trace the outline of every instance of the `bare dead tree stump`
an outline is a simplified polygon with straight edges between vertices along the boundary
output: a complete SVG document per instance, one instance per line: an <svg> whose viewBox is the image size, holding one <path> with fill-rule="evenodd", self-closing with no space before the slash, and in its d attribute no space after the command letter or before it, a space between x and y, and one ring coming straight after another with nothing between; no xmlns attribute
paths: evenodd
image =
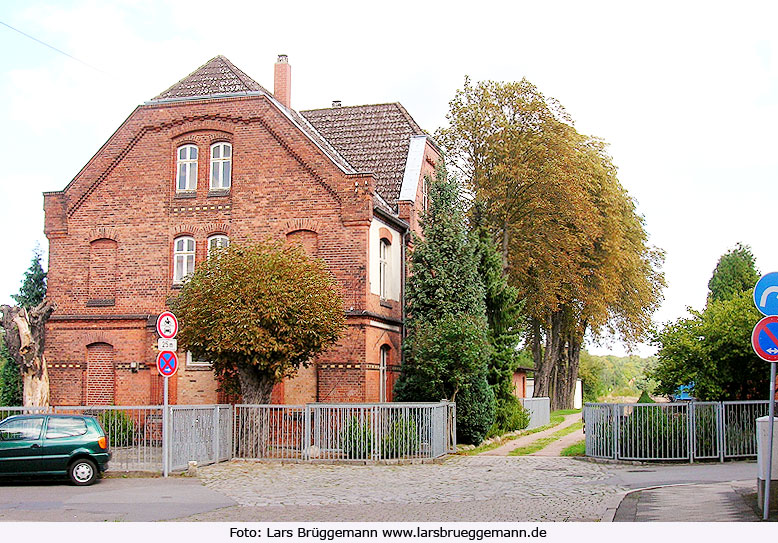
<svg viewBox="0 0 778 543"><path fill-rule="evenodd" d="M5 333L5 343L11 356L19 368L23 384L23 406L49 406L49 379L46 362L44 357L45 335L45 325L56 308L56 303L47 299L36 307L29 310L19 307L13 307L6 305L0 306L2 313L2 319L1 323Z"/></svg>

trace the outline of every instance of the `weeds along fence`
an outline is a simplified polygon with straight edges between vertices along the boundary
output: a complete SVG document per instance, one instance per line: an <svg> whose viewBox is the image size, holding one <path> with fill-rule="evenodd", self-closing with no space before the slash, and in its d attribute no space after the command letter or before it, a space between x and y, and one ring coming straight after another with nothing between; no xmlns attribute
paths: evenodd
<svg viewBox="0 0 778 543"><path fill-rule="evenodd" d="M730 458L756 457L756 419L767 414L769 401L691 402L656 404L621 404L587 403L583 412L587 457L644 461L659 460L672 460L692 462L696 460L724 460Z"/></svg>
<svg viewBox="0 0 778 543"><path fill-rule="evenodd" d="M373 460L435 458L455 450L455 404L446 402L436 403L331 404L309 404L302 406L256 405L235 405L234 456L240 458L314 461L329 460Z"/></svg>
<svg viewBox="0 0 778 543"><path fill-rule="evenodd" d="M106 431L112 454L108 467L109 471L163 471L163 452L167 440L168 470L185 470L191 460L201 465L237 458L313 461L322 460L367 460L435 458L456 450L456 406L451 402L411 404L397 403L373 404L309 404L301 406L273 405L218 405L170 406L166 433L163 427L163 406L60 406L44 408L0 407L0 421L10 415L44 413L90 415L97 417Z"/></svg>
<svg viewBox="0 0 778 543"><path fill-rule="evenodd" d="M530 414L530 420L527 429L531 429L546 425L550 423L550 398L546 397L539 397L535 398L521 398L520 401L522 405Z"/></svg>

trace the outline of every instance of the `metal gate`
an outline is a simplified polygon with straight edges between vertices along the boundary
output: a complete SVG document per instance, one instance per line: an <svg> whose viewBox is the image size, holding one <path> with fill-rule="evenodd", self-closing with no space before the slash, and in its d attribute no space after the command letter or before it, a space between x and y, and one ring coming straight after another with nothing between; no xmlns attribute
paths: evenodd
<svg viewBox="0 0 778 543"><path fill-rule="evenodd" d="M187 468L189 461L195 461L201 465L230 459L232 455L232 407L228 405L200 406L177 406L170 406L169 437L169 470L178 470Z"/></svg>

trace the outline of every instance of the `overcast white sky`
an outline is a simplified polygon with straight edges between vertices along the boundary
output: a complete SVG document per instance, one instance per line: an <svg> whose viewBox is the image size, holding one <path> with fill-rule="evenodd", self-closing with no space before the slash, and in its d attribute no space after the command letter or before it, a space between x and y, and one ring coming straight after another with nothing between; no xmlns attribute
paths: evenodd
<svg viewBox="0 0 778 543"><path fill-rule="evenodd" d="M581 131L608 141L623 185L636 200L654 244L666 250L666 300L654 319L661 323L686 315L686 306L703 307L708 281L719 257L739 241L751 245L762 272L778 270L775 230L778 126L778 39L775 3L765 2L493 2L300 2L266 3L141 0L47 2L6 0L0 4L0 20L76 58L78 62L0 24L0 228L5 246L0 267L0 304L17 292L36 243L48 248L43 232L42 191L62 190L133 109L220 53L266 87L272 89L272 67L278 53L288 53L293 72L292 105L295 109L326 107L336 98L346 105L401 101L422 127L431 132L444 123L448 104L467 73L472 79L517 80L525 77L565 106Z"/></svg>

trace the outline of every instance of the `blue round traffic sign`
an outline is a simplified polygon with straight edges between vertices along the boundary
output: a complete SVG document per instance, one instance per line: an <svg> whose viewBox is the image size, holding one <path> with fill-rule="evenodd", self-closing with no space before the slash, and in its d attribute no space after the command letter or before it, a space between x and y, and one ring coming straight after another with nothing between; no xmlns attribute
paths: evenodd
<svg viewBox="0 0 778 543"><path fill-rule="evenodd" d="M178 361L176 353L172 351L162 351L158 354L156 362L159 373L165 377L170 377L176 373L178 368Z"/></svg>
<svg viewBox="0 0 778 543"><path fill-rule="evenodd" d="M754 302L757 309L763 314L767 316L778 315L778 272L771 272L762 276L757 283L754 289Z"/></svg>
<svg viewBox="0 0 778 543"><path fill-rule="evenodd" d="M778 316L769 316L760 320L756 325L752 333L752 346L757 355L764 360L771 362L778 362Z"/></svg>

